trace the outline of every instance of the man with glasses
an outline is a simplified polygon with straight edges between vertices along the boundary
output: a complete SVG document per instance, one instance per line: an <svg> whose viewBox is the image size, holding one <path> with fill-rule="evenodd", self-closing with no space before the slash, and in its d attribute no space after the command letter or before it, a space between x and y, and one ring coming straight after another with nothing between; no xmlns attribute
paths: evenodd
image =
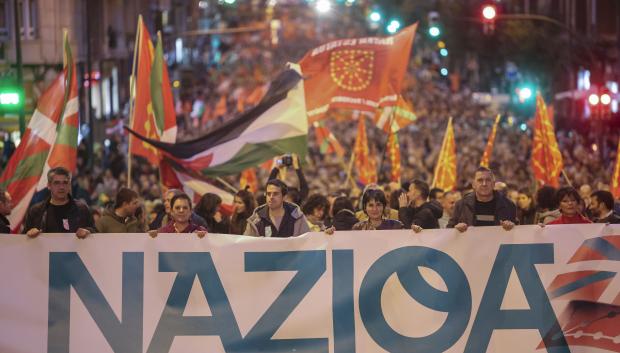
<svg viewBox="0 0 620 353"><path fill-rule="evenodd" d="M42 233L75 233L78 238L84 238L92 232L95 232L95 226L93 218L89 208L84 202L72 198L70 194L71 186L71 175L69 171L62 167L56 167L49 170L47 174L48 184L47 186L50 191L50 198L34 205L27 212L24 224L24 233L33 238Z"/></svg>

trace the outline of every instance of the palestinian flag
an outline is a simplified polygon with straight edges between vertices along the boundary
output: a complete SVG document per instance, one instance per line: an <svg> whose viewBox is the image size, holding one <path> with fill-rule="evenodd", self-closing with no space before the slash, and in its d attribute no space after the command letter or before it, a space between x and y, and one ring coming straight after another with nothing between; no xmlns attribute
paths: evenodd
<svg viewBox="0 0 620 353"><path fill-rule="evenodd" d="M137 76L133 82L135 82L135 93L133 113L130 124L131 128L141 135L153 139L173 143L176 139L177 130L175 109L166 64L163 57L163 51L161 33L158 33L158 39L156 47L154 47L147 29L140 15L138 23L137 38L138 49L136 66ZM159 159L156 149L142 141L137 141L130 135L129 142L129 150L131 154L145 157L152 165L158 165Z"/></svg>
<svg viewBox="0 0 620 353"><path fill-rule="evenodd" d="M175 162L178 166L187 170L196 171L202 175L210 177L237 174L248 168L256 166L276 156L288 153L297 153L302 161L306 154L308 124L305 112L305 105L303 87L298 71L289 69L280 74L271 84L267 93L258 105L206 135L195 140L176 143L166 143L145 137L128 128L133 135L159 149L163 156Z"/></svg>
<svg viewBox="0 0 620 353"><path fill-rule="evenodd" d="M47 171L51 168L61 166L75 172L76 166L78 130L79 123L78 112L78 92L75 65L73 61L67 32L64 32L64 67L62 71L38 100L37 107L31 118L28 126L17 149L9 161L0 179L0 186L6 188L13 198L14 207L9 219L13 233L18 231L35 192L44 189L47 185Z"/></svg>

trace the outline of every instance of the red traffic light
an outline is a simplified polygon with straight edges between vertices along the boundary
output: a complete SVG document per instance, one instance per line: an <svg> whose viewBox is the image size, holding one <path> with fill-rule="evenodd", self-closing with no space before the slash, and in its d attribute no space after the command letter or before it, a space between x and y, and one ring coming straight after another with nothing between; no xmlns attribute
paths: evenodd
<svg viewBox="0 0 620 353"><path fill-rule="evenodd" d="M492 21L495 20L497 14L497 10L495 6L493 5L484 5L482 9L482 15L484 19L488 21Z"/></svg>
<svg viewBox="0 0 620 353"><path fill-rule="evenodd" d="M588 99L588 103L593 106L599 105L600 99L598 95L599 94L593 93L589 95Z"/></svg>

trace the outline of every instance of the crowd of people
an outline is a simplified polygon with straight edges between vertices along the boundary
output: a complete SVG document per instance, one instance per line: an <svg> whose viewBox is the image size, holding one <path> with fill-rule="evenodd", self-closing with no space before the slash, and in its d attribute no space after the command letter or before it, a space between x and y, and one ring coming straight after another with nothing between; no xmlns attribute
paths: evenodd
<svg viewBox="0 0 620 353"><path fill-rule="evenodd" d="M48 192L32 202L44 202L43 206L30 208L23 231L34 237L41 232L70 231L82 236L95 232L128 232L147 231L151 234L189 230L199 232L269 236L291 235L307 231L410 228L416 231L450 226L460 230L472 225L546 224L557 219L561 222L576 222L575 214L561 208L566 197L574 199L577 214L585 214L582 220L614 222L614 199L608 191L619 132L606 131L601 134L584 134L574 130L560 130L556 132L565 167L565 176L561 181L567 188L577 184L578 189L537 188L530 171L532 125L525 130L513 119L504 119L498 130L490 166L495 192L479 197L475 181L481 172L478 166L497 110L472 100L478 79L476 58L468 58L459 74L444 80L433 66L433 51L425 45L423 36L417 36L404 85L402 95L412 103L418 120L398 131L402 159L401 183L387 181L391 166L384 156L387 135L368 123L368 142L372 157L377 159L380 185L356 185L349 182L347 170L348 158L322 154L310 128L308 154L294 173L258 168L258 179L265 183L254 194L240 184L240 175L225 176L222 180L240 189L235 195L234 211L227 215L221 208L221 195L205 194L198 204L178 190L163 190L160 184L158 168L134 156L130 183L127 165L127 138L113 129L104 144L98 145L91 156L84 144L78 145L78 175L52 174ZM185 80L177 101L178 140L186 140L209 132L257 103L269 80L289 62L296 62L311 48L334 39L372 35L362 18L354 16L315 18L312 11L283 6L276 15L281 22L277 45L269 31L223 35L220 55L202 55L210 61L203 69L197 64L192 81ZM429 189L448 118L453 117L457 151L458 177L456 190ZM354 113L335 112L324 122L347 151L352 151L356 133ZM72 201L68 204L55 200L53 178L70 179L70 184L57 186L66 194L59 199ZM0 216L10 212L10 195L1 193ZM270 211L280 203L279 211ZM0 223L8 224L3 215ZM476 218L478 210L484 217Z"/></svg>
<svg viewBox="0 0 620 353"><path fill-rule="evenodd" d="M598 223L620 224L620 215L614 208L614 200L610 191L568 187L556 189L545 185L533 196L524 191L510 189L496 180L492 171L484 167L477 167L472 182L472 190L463 195L459 192L430 188L426 182L417 179L404 183L390 192L375 184L368 184L356 202L344 192L329 195L293 193L286 183L276 178L267 180L264 194L257 200L251 192L244 190L237 191L231 215L221 209L222 200L217 194L205 193L195 205L191 198L180 190L169 189L162 196L162 207L146 212L136 191L121 186L112 202L101 215L71 193L71 173L63 167L55 167L47 173L49 196L28 209L21 232L33 238L43 233L73 233L79 238L84 238L93 233L146 233L155 238L160 233L194 233L201 238L210 233L240 235L259 237L291 237L313 232L323 232L332 235L337 231L410 229L416 233L429 229L454 228L460 232L466 232L469 227L500 226L509 231L519 225L541 225ZM11 196L6 190L0 190L0 227L4 233L9 233L10 225L6 217L12 212Z"/></svg>

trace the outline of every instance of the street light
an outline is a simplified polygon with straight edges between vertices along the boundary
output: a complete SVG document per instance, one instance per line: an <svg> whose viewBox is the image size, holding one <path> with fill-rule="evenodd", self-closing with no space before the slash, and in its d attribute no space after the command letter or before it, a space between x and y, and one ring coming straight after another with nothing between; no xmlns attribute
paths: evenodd
<svg viewBox="0 0 620 353"><path fill-rule="evenodd" d="M431 37L438 37L441 33L441 31L438 26L431 26L430 28L429 26L428 32Z"/></svg>
<svg viewBox="0 0 620 353"><path fill-rule="evenodd" d="M529 87L525 87L519 90L519 98L521 102L524 102L526 100L527 100L532 97L532 91Z"/></svg>
<svg viewBox="0 0 620 353"><path fill-rule="evenodd" d="M381 15L378 11L374 11L370 13L369 18L372 22L377 22L381 21Z"/></svg>
<svg viewBox="0 0 620 353"><path fill-rule="evenodd" d="M396 20L391 20L387 27L387 31L391 34L393 34L397 32L400 29L401 25L400 21Z"/></svg>
<svg viewBox="0 0 620 353"><path fill-rule="evenodd" d="M599 96L595 93L593 93L589 95L588 100L589 104L593 106L594 106L598 105L599 101L600 101Z"/></svg>
<svg viewBox="0 0 620 353"><path fill-rule="evenodd" d="M332 4L331 3L329 0L318 0L316 4L316 10L320 13L326 13L330 11L331 9Z"/></svg>
<svg viewBox="0 0 620 353"><path fill-rule="evenodd" d="M448 50L445 48L441 48L439 52L441 56L446 57L448 56Z"/></svg>
<svg viewBox="0 0 620 353"><path fill-rule="evenodd" d="M491 5L487 5L483 7L482 12L483 18L488 21L492 21L496 18L497 12L495 6Z"/></svg>

